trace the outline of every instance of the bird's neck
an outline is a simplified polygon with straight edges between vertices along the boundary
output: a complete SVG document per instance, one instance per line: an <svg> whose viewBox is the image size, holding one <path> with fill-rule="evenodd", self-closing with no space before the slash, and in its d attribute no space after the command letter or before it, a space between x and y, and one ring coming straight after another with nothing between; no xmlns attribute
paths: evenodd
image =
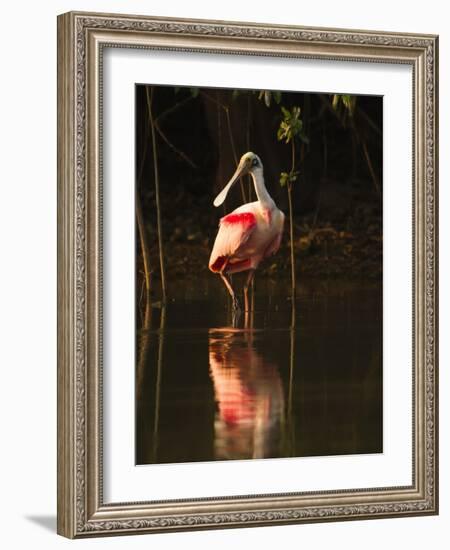
<svg viewBox="0 0 450 550"><path fill-rule="evenodd" d="M262 169L256 169L251 172L254 184L256 194L259 202L265 207L272 207L274 203L266 188L264 181L263 173Z"/></svg>

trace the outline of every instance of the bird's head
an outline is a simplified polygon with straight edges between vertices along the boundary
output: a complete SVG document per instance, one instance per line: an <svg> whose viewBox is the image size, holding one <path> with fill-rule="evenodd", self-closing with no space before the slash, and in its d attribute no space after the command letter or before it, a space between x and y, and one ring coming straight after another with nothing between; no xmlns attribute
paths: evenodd
<svg viewBox="0 0 450 550"><path fill-rule="evenodd" d="M229 191L234 183L241 177L249 173L254 173L260 170L262 173L262 163L259 157L255 153L251 152L246 152L241 158L235 172L232 177L224 188L215 199L213 204L217 207L221 205L224 201Z"/></svg>
<svg viewBox="0 0 450 550"><path fill-rule="evenodd" d="M248 173L258 169L262 169L262 163L260 158L255 153L251 152L247 152L240 158L239 167L242 163L247 171L244 173Z"/></svg>

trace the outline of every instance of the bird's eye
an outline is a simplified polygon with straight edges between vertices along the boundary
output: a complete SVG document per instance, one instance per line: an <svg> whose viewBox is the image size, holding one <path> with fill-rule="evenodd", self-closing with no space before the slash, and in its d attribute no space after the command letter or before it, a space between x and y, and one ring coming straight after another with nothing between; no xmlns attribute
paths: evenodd
<svg viewBox="0 0 450 550"><path fill-rule="evenodd" d="M258 164L258 159L256 158L255 157L252 161L252 166L256 167L257 165L258 167L259 162Z"/></svg>

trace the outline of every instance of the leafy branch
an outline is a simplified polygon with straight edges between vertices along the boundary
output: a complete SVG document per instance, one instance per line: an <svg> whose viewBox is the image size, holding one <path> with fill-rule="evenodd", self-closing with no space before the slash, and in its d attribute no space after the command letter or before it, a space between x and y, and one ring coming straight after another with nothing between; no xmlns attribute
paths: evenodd
<svg viewBox="0 0 450 550"><path fill-rule="evenodd" d="M295 106L290 109L281 106L282 119L277 132L277 140L291 145L291 168L289 172L281 172L280 177L280 185L287 188L289 209L290 242L291 262L291 278L292 298L295 299L296 287L295 259L294 250L294 230L293 215L292 192L292 186L298 178L299 172L296 168L296 139L308 144L308 139L303 130L303 122L300 116L301 112L300 107Z"/></svg>

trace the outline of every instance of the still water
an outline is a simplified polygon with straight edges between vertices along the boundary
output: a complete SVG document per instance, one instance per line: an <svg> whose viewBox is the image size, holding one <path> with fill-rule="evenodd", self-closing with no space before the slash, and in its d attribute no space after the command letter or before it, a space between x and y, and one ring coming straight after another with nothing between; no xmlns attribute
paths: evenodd
<svg viewBox="0 0 450 550"><path fill-rule="evenodd" d="M188 285L176 285L170 289L171 301L163 308L157 303L145 310L138 304L136 387L136 464L263 458L315 456L382 452L382 303L381 284L314 282L300 284L294 305L289 299L289 282L256 282L252 313L233 320L225 289L215 277Z"/></svg>

